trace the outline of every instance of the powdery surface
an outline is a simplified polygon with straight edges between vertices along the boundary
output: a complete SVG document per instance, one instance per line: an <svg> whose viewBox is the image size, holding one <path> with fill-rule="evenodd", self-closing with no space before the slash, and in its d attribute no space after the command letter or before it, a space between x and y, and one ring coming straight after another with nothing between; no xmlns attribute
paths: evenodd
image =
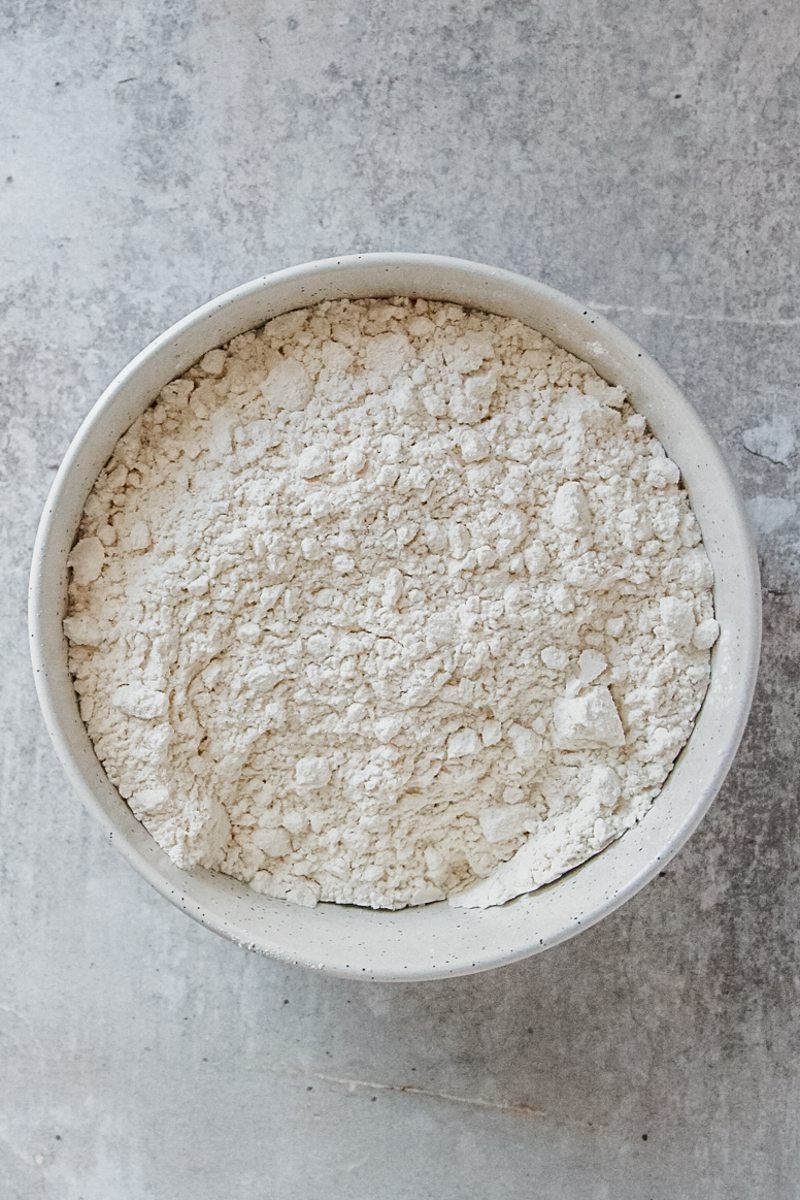
<svg viewBox="0 0 800 1200"><path fill-rule="evenodd" d="M258 891L303 903L327 900L393 908L437 900L484 906L533 889L594 854L644 814L684 744L705 692L714 638L710 567L677 469L623 396L590 368L520 323L429 301L334 301L283 316L213 352L168 388L121 440L90 495L74 550L66 631L82 716L110 779L179 867L213 867L250 883Z"/></svg>

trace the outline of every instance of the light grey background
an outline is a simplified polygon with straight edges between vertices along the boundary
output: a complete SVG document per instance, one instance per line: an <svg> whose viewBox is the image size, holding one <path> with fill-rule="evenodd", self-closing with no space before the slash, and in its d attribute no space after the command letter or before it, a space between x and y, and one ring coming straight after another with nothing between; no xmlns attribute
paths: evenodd
<svg viewBox="0 0 800 1200"><path fill-rule="evenodd" d="M0 1196L9 1200L211 1200L221 1196L399 1200L508 1196L603 1200L787 1200L798 1195L798 599L798 356L797 133L800 41L796 0L551 1L547 3L320 0L4 0L0 5L0 318L3 569L0 597L3 708L0 855ZM24 610L29 555L40 505L73 431L105 383L146 341L198 303L247 278L300 260L357 249L412 249L456 254L523 270L596 305L645 343L692 397L723 445L752 507L764 573L766 645L753 719L729 783L696 837L655 883L602 925L541 958L483 976L434 984L389 986L347 984L258 960L187 921L134 875L71 798L42 729L29 677Z"/></svg>

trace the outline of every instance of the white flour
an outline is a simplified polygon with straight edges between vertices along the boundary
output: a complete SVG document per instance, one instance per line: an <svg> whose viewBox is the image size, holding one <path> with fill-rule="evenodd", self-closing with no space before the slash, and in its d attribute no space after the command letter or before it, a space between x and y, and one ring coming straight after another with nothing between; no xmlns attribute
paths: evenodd
<svg viewBox="0 0 800 1200"><path fill-rule="evenodd" d="M705 691L717 625L712 616L711 570L677 470L627 401L586 365L515 321L428 301L330 302L283 316L215 351L170 386L120 441L87 502L73 565L65 629L82 715L110 779L177 865L215 867L267 894L313 905L318 899L392 908L438 900L484 906L533 889L597 852L644 814L688 737Z"/></svg>

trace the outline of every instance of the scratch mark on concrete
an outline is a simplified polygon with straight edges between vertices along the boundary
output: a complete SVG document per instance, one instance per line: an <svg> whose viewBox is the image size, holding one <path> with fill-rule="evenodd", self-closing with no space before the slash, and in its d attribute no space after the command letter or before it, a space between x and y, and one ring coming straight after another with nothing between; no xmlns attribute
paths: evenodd
<svg viewBox="0 0 800 1200"><path fill-rule="evenodd" d="M345 1088L350 1092L371 1091L369 1092L397 1093L437 1100L526 1117L542 1117L546 1115L544 1111L536 1109L526 1104L512 1104L494 1101L479 1097L472 1097L406 1084L396 1084L357 1079L349 1077L317 1072L310 1072L309 1077L321 1082Z"/></svg>
<svg viewBox="0 0 800 1200"><path fill-rule="evenodd" d="M626 313L639 316L654 317L662 317L680 321L738 325L757 328L797 328L800 324L800 317L782 318L767 318L744 316L733 316L712 312L697 314L677 312L655 306L633 306L622 304L591 302L589 307L604 315L611 315L615 313Z"/></svg>
<svg viewBox="0 0 800 1200"><path fill-rule="evenodd" d="M27 1167L32 1165L30 1158L26 1154L19 1150L6 1133L0 1131L0 1146L5 1146L11 1155Z"/></svg>

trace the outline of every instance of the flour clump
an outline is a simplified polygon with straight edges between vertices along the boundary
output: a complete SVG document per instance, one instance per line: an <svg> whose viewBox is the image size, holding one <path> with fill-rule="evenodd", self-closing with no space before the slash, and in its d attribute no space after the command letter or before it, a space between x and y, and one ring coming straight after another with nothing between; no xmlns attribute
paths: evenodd
<svg viewBox="0 0 800 1200"><path fill-rule="evenodd" d="M711 648L720 631L713 614L711 569L678 471L620 388L605 383L591 368L520 322L422 299L330 301L283 315L209 353L163 392L120 440L88 498L74 549L65 630L81 714L105 771L137 816L179 867L221 870L267 895L305 904L327 901L393 908L445 899L464 905L493 905L540 886L601 850L644 815L687 739L707 687Z"/></svg>

